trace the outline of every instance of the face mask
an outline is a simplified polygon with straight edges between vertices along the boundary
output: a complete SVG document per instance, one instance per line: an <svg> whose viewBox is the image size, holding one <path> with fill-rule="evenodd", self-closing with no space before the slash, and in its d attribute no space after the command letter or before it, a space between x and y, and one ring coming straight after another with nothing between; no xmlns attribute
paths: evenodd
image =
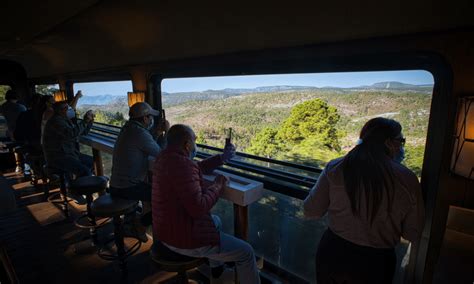
<svg viewBox="0 0 474 284"><path fill-rule="evenodd" d="M193 147L189 156L189 157L192 161L196 156L197 152L197 148L195 144L193 144Z"/></svg>
<svg viewBox="0 0 474 284"><path fill-rule="evenodd" d="M66 113L67 118L70 119L75 118L76 114L74 110L75 109L73 109L70 107L69 107Z"/></svg>
<svg viewBox="0 0 474 284"><path fill-rule="evenodd" d="M405 151L403 146L401 146L399 151L397 153L393 159L395 162L400 163L404 160L405 156Z"/></svg>
<svg viewBox="0 0 474 284"><path fill-rule="evenodd" d="M150 130L153 128L154 124L154 119L155 118L151 117L151 121L148 126L147 129Z"/></svg>

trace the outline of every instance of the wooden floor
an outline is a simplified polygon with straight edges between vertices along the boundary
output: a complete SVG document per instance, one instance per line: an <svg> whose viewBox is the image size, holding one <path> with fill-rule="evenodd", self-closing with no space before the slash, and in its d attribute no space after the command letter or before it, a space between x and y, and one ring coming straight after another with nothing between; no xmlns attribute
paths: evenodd
<svg viewBox="0 0 474 284"><path fill-rule="evenodd" d="M7 196L8 190L14 197L15 204L0 214L0 240L4 245L15 270L20 283L174 283L173 274L158 271L152 265L148 253L152 242L143 243L139 251L127 259L128 275L124 276L115 262L106 261L97 256L97 247L93 247L89 238L88 231L80 229L74 226L73 220L84 207L71 202L70 207L73 216L69 220L64 218L61 211L54 205L46 201L41 186L33 187L30 182L14 174L4 174L0 179L1 191ZM113 229L111 223L98 230L99 241L104 241L110 238ZM133 239L126 239L126 243L130 244ZM207 283L206 279L200 277L203 283ZM2 203L6 203L6 199L2 199Z"/></svg>

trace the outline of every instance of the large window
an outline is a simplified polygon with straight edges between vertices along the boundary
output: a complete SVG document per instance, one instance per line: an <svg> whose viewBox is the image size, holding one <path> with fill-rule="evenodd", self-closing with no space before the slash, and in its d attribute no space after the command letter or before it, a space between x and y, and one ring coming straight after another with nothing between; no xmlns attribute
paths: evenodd
<svg viewBox="0 0 474 284"><path fill-rule="evenodd" d="M0 137L6 137L7 125L6 121L4 116L0 113ZM6 102L5 97L5 95L8 90L10 90L10 86L4 85L0 85L0 105L1 105Z"/></svg>
<svg viewBox="0 0 474 284"><path fill-rule="evenodd" d="M239 151L260 156L315 166L322 168L329 160L344 155L353 147L358 138L358 134L363 124L372 117L381 116L395 119L402 124L404 134L407 139L405 164L419 175L421 171L433 86L433 76L428 72L420 70L406 71L333 73L210 77L166 79L162 81L162 102L171 123L183 123L192 126L198 137L199 143L223 148L226 128L233 127L233 141Z"/></svg>
<svg viewBox="0 0 474 284"><path fill-rule="evenodd" d="M60 88L58 84L41 84L39 85L35 85L35 91L40 94L43 95L53 95L54 93L55 92L59 90Z"/></svg>
<svg viewBox="0 0 474 284"><path fill-rule="evenodd" d="M77 101L77 110L79 114L85 113L86 111L90 109L94 111L96 115L96 122L119 126L122 126L128 118L128 113L127 92L132 91L132 82L129 80L125 81L94 82L82 83L76 83L73 85L75 94L80 90L83 96Z"/></svg>
<svg viewBox="0 0 474 284"><path fill-rule="evenodd" d="M344 155L355 145L360 129L367 120L379 116L395 119L401 123L406 140L406 165L419 175L421 171L434 81L430 73L420 70L407 71L331 73L185 78L166 79L162 81L162 100L168 119L172 124L181 123L190 125L196 132L199 143L223 148L227 128L232 127L234 132L233 141L240 152L322 168L331 159ZM258 255L281 268L309 281L315 280L315 253L320 239L327 226L327 219L317 220L306 220L303 215L301 199L278 193L268 186L261 199L249 206L249 240ZM233 234L232 203L221 199L212 210L222 218L224 231ZM405 264L402 260L407 252L407 243L403 242L396 248L397 264L396 283L401 281ZM245 158L245 162L256 163L260 166L268 166L263 162ZM313 172L311 178L318 178ZM279 168L286 172L290 169ZM206 147L200 151L209 151ZM298 175L305 175L299 170ZM275 166L268 162L269 167Z"/></svg>

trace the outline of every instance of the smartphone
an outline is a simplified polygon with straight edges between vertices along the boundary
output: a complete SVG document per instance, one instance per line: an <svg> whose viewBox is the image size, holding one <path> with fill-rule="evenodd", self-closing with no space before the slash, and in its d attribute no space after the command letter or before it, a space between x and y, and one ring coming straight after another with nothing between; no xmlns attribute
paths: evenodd
<svg viewBox="0 0 474 284"><path fill-rule="evenodd" d="M232 128L229 128L228 131L227 136L225 140L225 144L226 146L230 144L232 139Z"/></svg>
<svg viewBox="0 0 474 284"><path fill-rule="evenodd" d="M161 117L164 122L166 119L165 115L165 111L163 108L161 111Z"/></svg>

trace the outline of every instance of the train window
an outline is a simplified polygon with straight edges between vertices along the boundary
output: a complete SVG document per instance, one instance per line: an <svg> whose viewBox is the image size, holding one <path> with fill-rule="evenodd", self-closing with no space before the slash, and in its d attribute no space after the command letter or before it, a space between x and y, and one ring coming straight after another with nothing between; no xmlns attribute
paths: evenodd
<svg viewBox="0 0 474 284"><path fill-rule="evenodd" d="M329 160L343 155L351 149L358 138L358 133L365 122L371 118L381 116L395 119L401 123L406 137L406 158L404 163L419 175L421 171L434 80L430 72L420 70L403 71L290 74L184 78L163 79L161 84L163 105L171 123L183 123L192 126L198 137L198 143L219 147L223 147L225 130L231 126L233 130L233 140L239 151L264 157L315 166L322 168Z"/></svg>
<svg viewBox="0 0 474 284"><path fill-rule="evenodd" d="M90 109L94 110L96 114L96 122L118 126L122 126L128 118L128 113L127 92L133 91L132 83L129 79L125 81L91 82L83 83L75 83L73 86L75 94L80 90L83 96L78 101L77 106L77 110L79 114L83 113Z"/></svg>
<svg viewBox="0 0 474 284"><path fill-rule="evenodd" d="M1 113L0 115L0 139L1 137L5 137L8 135L6 134L7 126L6 121L3 115ZM10 86L6 85L0 85L0 105L1 105L6 102L5 97L6 92L10 89Z"/></svg>
<svg viewBox="0 0 474 284"><path fill-rule="evenodd" d="M55 92L59 90L60 88L58 84L38 84L40 85L35 85L35 92L40 94L43 95L53 95L54 93Z"/></svg>
<svg viewBox="0 0 474 284"><path fill-rule="evenodd" d="M258 254L266 261L309 282L315 279L314 255L320 239L327 227L328 220L324 218L317 221L304 218L303 209L303 199L316 180L321 168L331 159L345 154L353 147L363 124L372 117L381 116L396 119L402 124L406 138L406 155L405 164L420 176L424 152L434 79L430 73L420 70L407 71L369 72L236 76L163 79L161 83L163 105L169 122L189 124L198 136L198 157L204 158L213 147L223 148L227 128L232 127L234 143L240 152L225 169L259 178L266 184L262 199L249 206L249 231L248 240ZM213 213L221 217L224 232L233 233L232 203L221 199L213 209ZM404 265L398 260L395 282L402 282ZM408 245L403 241L396 249L398 255L406 256ZM289 162L276 163L275 159Z"/></svg>

